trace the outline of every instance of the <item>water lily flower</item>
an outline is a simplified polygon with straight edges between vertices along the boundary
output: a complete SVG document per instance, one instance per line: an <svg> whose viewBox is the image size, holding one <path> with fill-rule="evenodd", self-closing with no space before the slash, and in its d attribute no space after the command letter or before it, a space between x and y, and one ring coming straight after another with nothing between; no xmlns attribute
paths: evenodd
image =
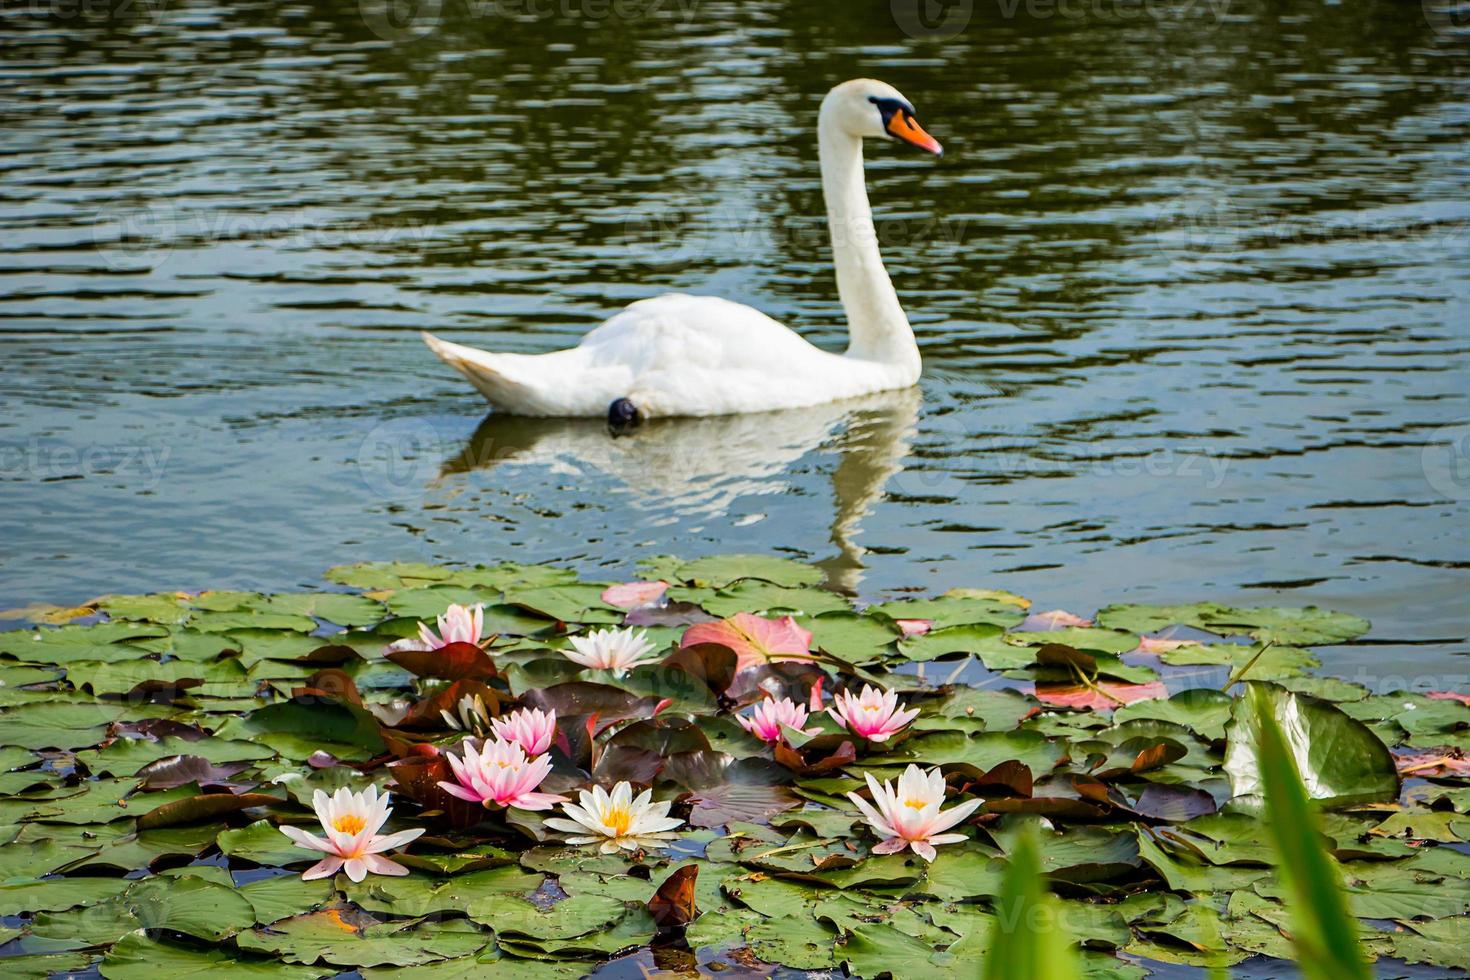
<svg viewBox="0 0 1470 980"><path fill-rule="evenodd" d="M491 731L492 720L480 694L463 696L456 706L457 716L446 710L441 710L441 717L451 729L470 732L478 736L483 736Z"/></svg>
<svg viewBox="0 0 1470 980"><path fill-rule="evenodd" d="M834 703L827 711L839 724L871 742L883 742L910 723L920 714L918 709L904 710L895 693L874 688L865 684L860 695L856 697L848 690L834 696Z"/></svg>
<svg viewBox="0 0 1470 980"><path fill-rule="evenodd" d="M556 711L544 712L539 709L520 709L503 718L492 719L491 724L497 739L518 744L529 757L540 756L548 750L555 736L556 728Z"/></svg>
<svg viewBox="0 0 1470 980"><path fill-rule="evenodd" d="M554 804L566 801L566 797L554 794L534 792L550 772L551 762L547 755L529 760L521 746L513 742L498 740L485 744L478 753L467 738L461 745L462 759L450 754L446 757L457 782L440 781L439 787L455 797L486 806L513 807L531 811L550 810Z"/></svg>
<svg viewBox="0 0 1470 980"><path fill-rule="evenodd" d="M390 645L389 649L393 651L426 651L437 650L455 643L465 643L479 645L483 630L483 603L468 607L452 603L441 616L437 616L438 634L427 623L419 622L419 637L402 639Z"/></svg>
<svg viewBox="0 0 1470 980"><path fill-rule="evenodd" d="M926 773L911 763L898 780L896 791L890 782L879 783L871 774L864 774L874 802L870 804L853 791L847 794L876 833L884 839L871 850L878 854L897 853L908 847L927 861L933 861L936 855L935 846L966 840L966 834L945 832L971 815L982 801L975 799L942 811L941 806L945 797L945 782L937 766Z"/></svg>
<svg viewBox="0 0 1470 980"><path fill-rule="evenodd" d="M783 725L801 731L808 718L808 708L795 704L788 696L778 700L768 697L755 705L750 716L737 715L736 719L743 728L764 742L774 743L784 739ZM811 729L808 734L816 733L817 729Z"/></svg>
<svg viewBox="0 0 1470 980"><path fill-rule="evenodd" d="M925 635L933 630L933 621L926 619L897 619L893 621L900 630L903 638Z"/></svg>
<svg viewBox="0 0 1470 980"><path fill-rule="evenodd" d="M1021 629L1035 631L1052 631L1068 628L1089 628L1094 625L1094 621L1073 614L1065 610L1058 609L1048 611L1034 612L1029 615L1022 625Z"/></svg>
<svg viewBox="0 0 1470 980"><path fill-rule="evenodd" d="M647 656L655 650L653 643L647 639L646 633L640 630L607 628L593 631L585 636L574 636L569 638L573 649L561 651L567 658L589 668L610 670L620 676L637 667L656 662L659 658Z"/></svg>
<svg viewBox="0 0 1470 980"><path fill-rule="evenodd" d="M600 786L580 792L580 805L564 803L562 809L570 819L555 817L544 820L546 827L574 834L567 842L573 845L599 843L601 853L614 854L620 849L632 851L658 845L676 836L670 833L684 822L680 819L668 816L670 801L651 802L651 790L645 790L634 800L630 783L623 781L618 783L610 794Z"/></svg>
<svg viewBox="0 0 1470 980"><path fill-rule="evenodd" d="M359 793L342 786L330 797L322 790L314 791L313 807L324 831L325 839L294 826L283 826L278 829L298 846L325 853L325 857L301 875L306 880L324 878L344 869L352 881L361 883L369 873L393 876L408 875L408 869L386 857L381 853L408 844L425 832L422 827L386 835L377 834L391 813L390 794L384 791L380 797L374 785Z"/></svg>

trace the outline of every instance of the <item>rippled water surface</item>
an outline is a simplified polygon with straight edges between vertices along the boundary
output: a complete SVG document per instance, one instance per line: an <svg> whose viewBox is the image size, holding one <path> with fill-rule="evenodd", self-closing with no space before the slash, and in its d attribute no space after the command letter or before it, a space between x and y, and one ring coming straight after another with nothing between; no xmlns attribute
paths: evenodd
<svg viewBox="0 0 1470 980"><path fill-rule="evenodd" d="M1329 605L1374 619L1373 643L1337 651L1336 671L1466 681L1470 515L1470 37L1462 10L1389 1L978 2L960 34L898 26L887 2L452 0L412 5L26 1L0 5L0 339L5 361L0 428L0 606L169 587L292 588L339 561L393 557L467 561L561 559L623 576L637 555L774 549L823 561L834 583L873 597L901 587L1000 586L1082 613L1111 601L1194 600ZM420 329L486 348L531 352L563 347L630 300L677 288L756 304L821 344L841 346L845 330L825 248L814 130L816 105L831 83L863 73L898 84L950 151L939 163L886 145L869 150L869 180L888 262L924 349L922 389L803 413L654 424L616 441L600 425L488 418L480 398L422 347Z"/></svg>

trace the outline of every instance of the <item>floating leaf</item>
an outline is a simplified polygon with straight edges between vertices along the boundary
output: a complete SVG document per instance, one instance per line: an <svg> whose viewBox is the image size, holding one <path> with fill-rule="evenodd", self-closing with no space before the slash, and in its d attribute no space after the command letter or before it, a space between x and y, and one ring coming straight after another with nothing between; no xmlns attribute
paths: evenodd
<svg viewBox="0 0 1470 980"><path fill-rule="evenodd" d="M656 925L661 929L683 926L694 920L698 914L695 898L699 866L691 864L680 868L661 884L647 903L648 910Z"/></svg>
<svg viewBox="0 0 1470 980"><path fill-rule="evenodd" d="M816 568L787 559L758 555L734 554L699 559L681 564L672 575L680 581L716 589L724 588L742 579L756 579L781 586L796 587L817 585L823 581L822 572Z"/></svg>
<svg viewBox="0 0 1470 980"><path fill-rule="evenodd" d="M1260 797L1265 785L1255 737L1263 711L1288 722L1284 730L1288 748L1306 786L1309 797L1336 806L1395 799L1400 788L1393 757L1376 734L1332 704L1272 685L1257 682L1247 685L1250 695L1238 698L1229 727L1225 769L1236 797Z"/></svg>
<svg viewBox="0 0 1470 980"><path fill-rule="evenodd" d="M742 613L717 623L693 625L686 630L680 642L681 647L711 644L727 647L737 655L739 671L783 660L809 660L813 634L801 628L791 616L777 620L767 619L747 613Z"/></svg>

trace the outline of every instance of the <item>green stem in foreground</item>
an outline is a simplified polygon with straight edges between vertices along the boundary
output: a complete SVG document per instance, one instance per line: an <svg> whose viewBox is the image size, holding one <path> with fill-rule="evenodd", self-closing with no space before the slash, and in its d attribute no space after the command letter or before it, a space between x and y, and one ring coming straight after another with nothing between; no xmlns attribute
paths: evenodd
<svg viewBox="0 0 1470 980"><path fill-rule="evenodd" d="M1371 974L1362 954L1356 920L1351 916L1342 887L1340 868L1324 846L1318 814L1311 804L1293 758L1261 688L1253 685L1245 696L1253 698L1258 725L1256 735L1269 832L1277 852L1279 873L1290 894L1297 964L1307 980L1371 980Z"/></svg>

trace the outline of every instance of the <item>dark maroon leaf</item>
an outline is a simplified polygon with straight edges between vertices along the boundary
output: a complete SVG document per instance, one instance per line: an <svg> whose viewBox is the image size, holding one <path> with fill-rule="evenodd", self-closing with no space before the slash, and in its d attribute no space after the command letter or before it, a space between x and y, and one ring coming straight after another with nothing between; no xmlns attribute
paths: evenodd
<svg viewBox="0 0 1470 980"><path fill-rule="evenodd" d="M722 695L730 686L734 678L738 660L736 653L727 647L716 644L697 644L676 649L663 663L664 667L682 670L701 682L716 696Z"/></svg>
<svg viewBox="0 0 1470 980"><path fill-rule="evenodd" d="M211 785L227 785L230 778L250 766L250 762L232 762L217 765L202 757L189 755L165 757L139 769L136 775L143 778L141 789L149 791L174 788L190 783L198 783L201 787Z"/></svg>
<svg viewBox="0 0 1470 980"><path fill-rule="evenodd" d="M635 722L617 732L605 743L608 751L616 747L641 748L663 758L682 753L709 751L711 747L707 738L694 722L687 718L675 716L654 718Z"/></svg>
<svg viewBox="0 0 1470 980"><path fill-rule="evenodd" d="M699 790L689 798L692 808L688 823L691 827L713 828L736 822L767 824L771 817L802 805L802 801L784 786L727 783Z"/></svg>
<svg viewBox="0 0 1470 980"><path fill-rule="evenodd" d="M625 617L625 624L629 626L650 626L677 627L718 621L718 617L712 616L696 605L691 603L672 602L662 607L650 607L630 610Z"/></svg>
<svg viewBox="0 0 1470 980"><path fill-rule="evenodd" d="M499 676L492 658L479 647L469 643L452 643L436 650L424 651L395 651L387 654L387 659L417 676L449 680L475 679L487 681Z"/></svg>
<svg viewBox="0 0 1470 980"><path fill-rule="evenodd" d="M359 706L363 704L361 696L351 676L338 668L329 668L315 672L306 682L304 687L292 689L293 698L309 697L322 698Z"/></svg>
<svg viewBox="0 0 1470 980"><path fill-rule="evenodd" d="M337 644L326 644L291 662L306 665L338 666L345 663L362 660L361 656L353 647Z"/></svg>
<svg viewBox="0 0 1470 980"><path fill-rule="evenodd" d="M968 788L977 795L987 797L1008 795L1025 798L1033 794L1033 774L1029 767L1015 760L1009 760L1001 763L985 773Z"/></svg>
<svg viewBox="0 0 1470 980"><path fill-rule="evenodd" d="M416 745L410 755L389 763L387 767L392 774L399 792L420 805L426 817L440 816L453 827L461 829L473 826L485 818L484 808L446 793L439 785L440 782L454 782L454 776L445 757L431 745Z"/></svg>
<svg viewBox="0 0 1470 980"><path fill-rule="evenodd" d="M110 744L111 740L117 738L145 738L151 740L159 740L170 737L191 741L199 741L206 737L208 733L198 726L163 718L155 718L132 722L114 722L107 728L108 738L103 744Z"/></svg>
<svg viewBox="0 0 1470 980"><path fill-rule="evenodd" d="M1180 785L1149 783L1133 804L1133 810L1145 818L1171 823L1184 822L1199 816L1216 813L1217 805L1212 795L1202 790Z"/></svg>
<svg viewBox="0 0 1470 980"><path fill-rule="evenodd" d="M610 785L622 781L643 785L651 785L665 765L664 756L648 749L629 745L611 745L602 752L593 771L594 782Z"/></svg>
<svg viewBox="0 0 1470 980"><path fill-rule="evenodd" d="M698 915L695 892L699 866L691 864L678 869L663 882L646 905L659 929L675 928L686 925Z"/></svg>
<svg viewBox="0 0 1470 980"><path fill-rule="evenodd" d="M652 718L662 700L655 697L639 697L612 686L583 681L573 681L538 690L527 691L520 699L528 706L557 712L559 718L569 719L596 715L601 727L627 720Z"/></svg>
<svg viewBox="0 0 1470 980"><path fill-rule="evenodd" d="M457 717L457 707L462 698L479 696L490 716L496 717L503 713L504 695L479 680L473 679L460 679L452 682L414 704L404 718L397 723L399 727L418 729L426 728L443 729L444 723L441 712L447 711Z"/></svg>
<svg viewBox="0 0 1470 980"><path fill-rule="evenodd" d="M227 814L250 808L273 805L282 802L280 798L260 793L248 793L236 794L226 792L200 795L162 805L140 816L137 822L137 830L142 831L216 819Z"/></svg>

